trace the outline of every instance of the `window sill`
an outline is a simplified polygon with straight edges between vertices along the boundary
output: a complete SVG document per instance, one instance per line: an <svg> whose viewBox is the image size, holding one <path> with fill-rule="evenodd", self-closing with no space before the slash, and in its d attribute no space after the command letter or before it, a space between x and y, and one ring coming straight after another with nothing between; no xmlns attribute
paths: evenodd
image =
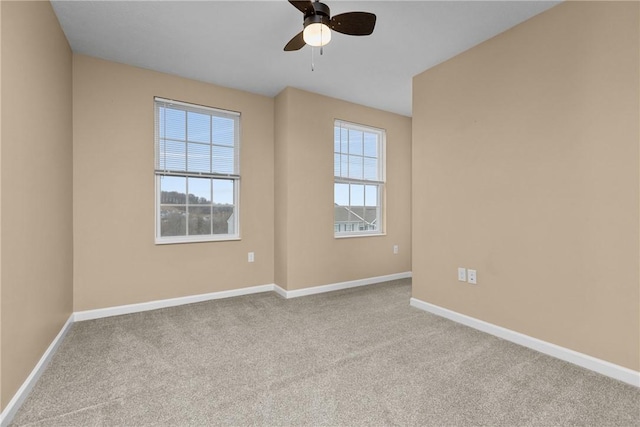
<svg viewBox="0 0 640 427"><path fill-rule="evenodd" d="M361 234L352 234L338 235L334 235L335 240L336 239L347 239L352 238L371 237L377 237L386 236L386 233L371 233L363 234L365 233Z"/></svg>
<svg viewBox="0 0 640 427"><path fill-rule="evenodd" d="M166 238L160 239L156 238L155 243L157 245L185 244L194 243L224 242L233 241L239 241L241 240L240 236L227 236L215 238L209 237L211 236L206 236L206 238Z"/></svg>

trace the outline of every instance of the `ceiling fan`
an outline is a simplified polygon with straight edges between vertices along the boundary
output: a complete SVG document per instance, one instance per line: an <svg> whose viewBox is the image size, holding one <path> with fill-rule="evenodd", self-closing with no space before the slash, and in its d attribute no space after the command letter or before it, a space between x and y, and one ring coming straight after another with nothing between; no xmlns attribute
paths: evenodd
<svg viewBox="0 0 640 427"><path fill-rule="evenodd" d="M331 30L348 35L360 36L364 36L372 34L376 21L376 15L368 12L352 12L344 13L331 17L329 7L318 0L295 1L289 0L290 3L304 14L303 23L304 29L290 40L284 48L284 51L292 51L299 50L307 44L311 46L323 46L330 42L331 38Z"/></svg>

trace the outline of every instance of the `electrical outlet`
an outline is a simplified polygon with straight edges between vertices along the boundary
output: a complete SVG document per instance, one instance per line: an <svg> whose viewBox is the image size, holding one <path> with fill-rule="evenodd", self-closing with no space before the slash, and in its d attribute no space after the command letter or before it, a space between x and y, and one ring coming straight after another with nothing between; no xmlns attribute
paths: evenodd
<svg viewBox="0 0 640 427"><path fill-rule="evenodd" d="M398 254L399 252L399 247L398 245L394 245L393 248L393 252L394 254Z"/></svg>
<svg viewBox="0 0 640 427"><path fill-rule="evenodd" d="M471 269L467 270L468 283L473 284L477 284L477 274L476 270L472 270Z"/></svg>
<svg viewBox="0 0 640 427"><path fill-rule="evenodd" d="M255 256L254 252L249 252L248 255L248 262L250 262L251 263L255 261Z"/></svg>
<svg viewBox="0 0 640 427"><path fill-rule="evenodd" d="M458 281L465 282L466 282L467 278L466 269L464 268L458 268Z"/></svg>

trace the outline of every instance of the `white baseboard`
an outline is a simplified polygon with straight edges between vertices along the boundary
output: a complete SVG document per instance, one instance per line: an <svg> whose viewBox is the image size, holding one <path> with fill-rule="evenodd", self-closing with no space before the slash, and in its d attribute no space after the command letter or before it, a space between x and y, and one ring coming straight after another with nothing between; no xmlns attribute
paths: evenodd
<svg viewBox="0 0 640 427"><path fill-rule="evenodd" d="M74 317L74 321L82 321L134 313L194 303L239 296L272 291L274 290L274 284L256 286L230 290L189 296L132 304L75 312Z"/></svg>
<svg viewBox="0 0 640 427"><path fill-rule="evenodd" d="M296 290L288 291L274 284L269 284L243 288L210 293L132 304L75 312L73 321L82 321L134 313L170 307L212 300L272 291L286 298L291 298L327 292L405 278L411 277L411 272L399 273L356 280Z"/></svg>
<svg viewBox="0 0 640 427"><path fill-rule="evenodd" d="M276 284L275 286L274 284L274 292L283 297L286 299L287 297L287 291Z"/></svg>
<svg viewBox="0 0 640 427"><path fill-rule="evenodd" d="M276 285L273 287L275 292L287 299L292 298L317 294L362 286L394 280L408 278L412 277L412 272L402 272L393 274L368 278L342 282L331 284L293 290L286 290Z"/></svg>
<svg viewBox="0 0 640 427"><path fill-rule="evenodd" d="M590 370L640 388L640 373L631 369L566 348L508 329L429 303L420 300L412 297L409 304L414 307L451 320L509 341Z"/></svg>
<svg viewBox="0 0 640 427"><path fill-rule="evenodd" d="M28 395L47 366L61 342L69 330L74 320L72 313L63 326L58 334L51 343L27 378L4 409L0 415L0 427L6 427L10 422Z"/></svg>

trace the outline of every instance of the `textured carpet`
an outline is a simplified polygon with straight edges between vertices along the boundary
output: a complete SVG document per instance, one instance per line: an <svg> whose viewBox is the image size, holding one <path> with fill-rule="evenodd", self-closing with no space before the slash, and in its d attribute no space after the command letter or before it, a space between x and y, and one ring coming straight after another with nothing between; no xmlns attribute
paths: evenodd
<svg viewBox="0 0 640 427"><path fill-rule="evenodd" d="M90 321L75 323L50 364L13 421L14 425L61 426L123 425L327 425L514 426L539 425L640 426L640 390L636 388L410 307L410 279L288 300L272 292Z"/></svg>

